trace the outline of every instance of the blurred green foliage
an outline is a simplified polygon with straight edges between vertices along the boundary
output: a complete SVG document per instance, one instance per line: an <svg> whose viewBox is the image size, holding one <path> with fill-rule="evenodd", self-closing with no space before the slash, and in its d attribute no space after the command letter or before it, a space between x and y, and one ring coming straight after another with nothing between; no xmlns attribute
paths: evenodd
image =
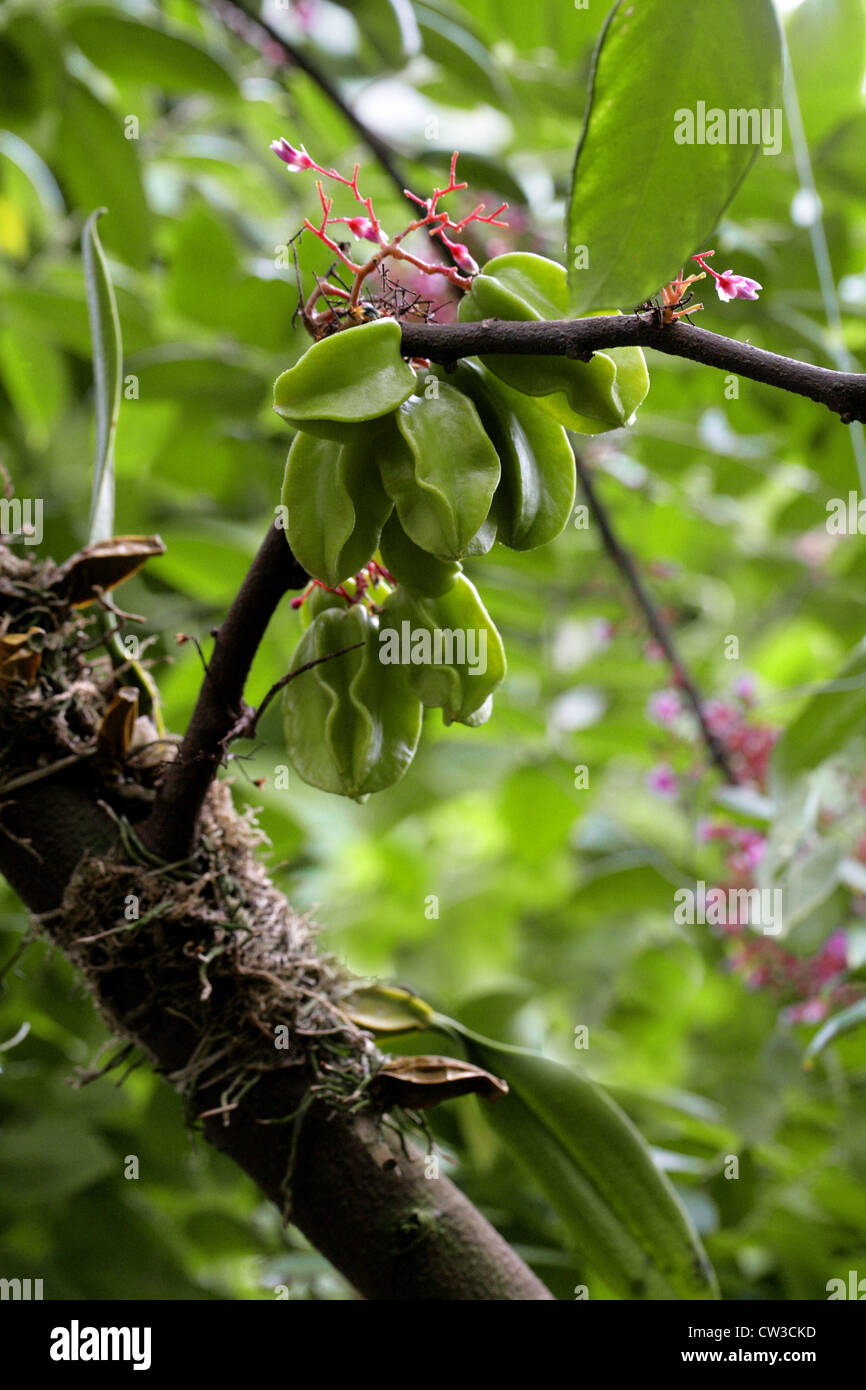
<svg viewBox="0 0 866 1390"><path fill-rule="evenodd" d="M467 566L507 643L510 671L487 727L447 729L428 715L419 755L405 781L361 807L274 776L284 759L278 710L267 713L255 749L230 768L238 797L262 808L276 881L327 928L324 939L358 973L394 978L485 1034L541 1047L607 1083L657 1149L699 1225L727 1298L823 1298L827 1280L866 1267L866 1029L837 1038L806 1073L801 1062L811 1029L786 1022L771 992L747 988L710 928L674 926L671 895L680 884L719 876L718 848L696 838L697 818L717 813L714 777L691 775L696 756L647 717L647 699L669 682L593 529L572 526L550 547L522 556L501 549ZM170 728L183 730L202 675L193 645L175 646L178 631L206 637L236 590L277 501L290 434L269 407L272 382L302 351L293 271L280 250L317 206L314 186L268 154L279 134L346 172L356 158L384 225L402 226L405 204L344 117L302 70L284 75L193 0L118 0L105 4L6 0L0 23L0 458L20 494L45 499L45 551L60 560L85 541L93 441L92 370L79 240L84 218L98 205L124 333L126 387L117 439L118 531L162 534L168 551L124 590L124 607L146 614ZM649 397L633 427L587 443L604 503L664 609L703 691L724 697L745 669L756 676L761 721L789 725L816 683L832 678L864 631L863 536L827 540L825 503L858 487L851 431L809 402L678 360L654 357ZM107 1035L66 964L35 944L8 971L0 1004L0 1041L30 1023L29 1035L0 1056L0 1272L44 1278L46 1298L267 1298L283 1283L294 1297L348 1298L352 1293L230 1166L187 1135L177 1099L143 1067L72 1090L68 1078L91 1065ZM440 0L310 4L268 9L394 149L414 190L426 193L458 146L469 199L510 199L512 231L471 243L477 259L514 247L560 256L572 164L603 7ZM759 303L719 304L708 288L703 326L824 366L866 348L863 0L805 0L789 22L793 68L844 320L840 335L827 322L788 128L780 156L758 159L716 232L717 259L766 286ZM562 1299L583 1282L597 1298L608 1292L575 1261L547 1204L514 1170L473 1099L431 1112L448 1169ZM835 853L814 867L802 951L861 919L837 872L862 832L855 804ZM260 649L247 695L254 700L286 669L301 620L284 604ZM643 780L660 757L683 775L679 800L659 801ZM27 917L4 889L1 959L16 952ZM844 775L857 774L861 750L844 727L831 750ZM799 781L777 817L801 821L807 793ZM328 263L306 237L300 259L306 278ZM726 1155L740 1157L739 1180L724 1178ZM589 1026L590 1049L573 1049L577 1026ZM739 661L724 659L728 635L739 637ZM129 1155L140 1159L139 1180L123 1177ZM690 191L670 186L672 208Z"/></svg>

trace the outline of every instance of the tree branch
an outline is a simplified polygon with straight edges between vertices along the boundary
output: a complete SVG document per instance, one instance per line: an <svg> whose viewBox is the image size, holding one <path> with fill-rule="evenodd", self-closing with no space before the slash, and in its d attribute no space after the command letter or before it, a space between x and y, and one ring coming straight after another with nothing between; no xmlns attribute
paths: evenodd
<svg viewBox="0 0 866 1390"><path fill-rule="evenodd" d="M722 744L707 723L699 690L677 650L673 636L644 585L630 554L621 544L613 529L608 515L595 490L590 471L579 453L575 452L577 473L591 512L598 526L605 549L627 583L646 619L649 629L671 666L676 685L685 693L695 713L703 740L712 761L730 784L736 785L738 781Z"/></svg>
<svg viewBox="0 0 866 1390"><path fill-rule="evenodd" d="M701 363L806 397L828 407L846 423L856 420L866 423L866 375L829 369L792 359L682 322L658 325L650 316L636 313L566 320L519 322L490 319L475 323L431 324L402 323L402 350L406 358L424 358L447 365L463 357L508 354L562 356L584 359L594 351L612 347L639 346Z"/></svg>
<svg viewBox="0 0 866 1390"><path fill-rule="evenodd" d="M243 691L252 661L276 606L288 590L303 588L309 578L290 550L284 531L272 523L216 637L214 647L191 719L176 760L168 766L152 811L137 832L145 848L162 860L179 860L192 853L200 810L211 781L224 756L226 738L244 713Z"/></svg>

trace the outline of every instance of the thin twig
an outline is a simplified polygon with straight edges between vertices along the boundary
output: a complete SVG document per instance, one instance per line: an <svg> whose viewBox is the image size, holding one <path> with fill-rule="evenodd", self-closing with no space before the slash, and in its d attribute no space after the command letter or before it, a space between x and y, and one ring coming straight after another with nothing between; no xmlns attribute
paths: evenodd
<svg viewBox="0 0 866 1390"><path fill-rule="evenodd" d="M228 28L261 53L273 66L294 68L304 73L315 84L368 148L400 196L417 208L406 190L408 180L400 169L389 145L356 114L324 71L301 49L285 38L261 14L253 14L241 0L209 0L210 6ZM439 241L430 235L431 244L440 259L445 259L444 249ZM282 63L277 59L281 51Z"/></svg>
<svg viewBox="0 0 866 1390"><path fill-rule="evenodd" d="M360 641L339 650L314 659L289 672L272 685L257 708L246 710L224 739L226 744L237 738L253 738L259 722L265 710L280 691L292 680L317 666L362 647L364 642Z"/></svg>
<svg viewBox="0 0 866 1390"><path fill-rule="evenodd" d="M693 677L689 673L676 647L672 634L644 585L630 554L621 544L613 529L607 513L595 490L590 471L581 457L576 453L577 472L592 515L599 528L604 548L626 581L643 613L653 637L661 648L671 666L676 684L685 693L695 713L705 745L712 761L730 784L736 785L738 780L723 745L708 725L704 712L702 698Z"/></svg>

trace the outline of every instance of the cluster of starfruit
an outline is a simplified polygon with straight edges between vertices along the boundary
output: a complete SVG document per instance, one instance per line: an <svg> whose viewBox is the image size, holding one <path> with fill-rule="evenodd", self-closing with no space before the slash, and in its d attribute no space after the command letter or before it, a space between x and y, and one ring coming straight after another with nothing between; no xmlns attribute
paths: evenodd
<svg viewBox="0 0 866 1390"><path fill-rule="evenodd" d="M306 624L290 669L308 668L284 687L284 717L289 756L300 777L319 788L359 798L395 783L413 759L420 735L423 707L441 708L446 723L482 724L491 716L493 691L507 672L502 640L461 561L488 553L496 541L518 551L533 549L557 537L572 513L576 464L567 432L595 433L627 424L646 394L649 381L642 353L637 347L598 352L587 362L558 357L503 355L464 360L452 370L411 365L401 356L400 322L384 317L321 338L275 384L275 409L296 431L286 465L281 512L291 550L315 582L301 609ZM489 261L460 303L460 319L554 320L568 317L566 274L562 266L536 255L514 252Z"/></svg>

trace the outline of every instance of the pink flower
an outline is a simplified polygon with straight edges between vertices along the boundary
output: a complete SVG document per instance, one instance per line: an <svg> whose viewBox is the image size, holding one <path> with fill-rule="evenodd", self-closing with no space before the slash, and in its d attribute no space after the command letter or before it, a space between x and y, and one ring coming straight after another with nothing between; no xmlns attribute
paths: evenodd
<svg viewBox="0 0 866 1390"><path fill-rule="evenodd" d="M756 691L756 684L754 676L748 673L740 676L734 683L734 693L744 704L751 705L755 699Z"/></svg>
<svg viewBox="0 0 866 1390"><path fill-rule="evenodd" d="M826 1001L818 998L814 998L792 1006L785 1010L783 1016L787 1022L796 1022L810 1024L820 1022L826 1014L828 1006Z"/></svg>
<svg viewBox="0 0 866 1390"><path fill-rule="evenodd" d="M667 799L671 799L677 796L679 788L679 781L673 769L666 763L662 763L650 770L645 779L647 787L653 794Z"/></svg>
<svg viewBox="0 0 866 1390"><path fill-rule="evenodd" d="M379 238L372 222L369 218L358 216L346 219L346 225L355 237L359 239L364 239L378 243Z"/></svg>
<svg viewBox="0 0 866 1390"><path fill-rule="evenodd" d="M698 262L704 271L709 273L715 278L717 294L724 303L736 298L753 300L757 299L759 291L763 288L761 284L753 279L735 273L730 269L722 273L717 272L705 263L705 258L714 255L714 251L710 250L691 257Z"/></svg>
<svg viewBox="0 0 866 1390"><path fill-rule="evenodd" d="M670 725L679 716L681 709L680 700L676 691L668 690L654 692L648 703L648 710L651 716L658 720L662 725Z"/></svg>
<svg viewBox="0 0 866 1390"><path fill-rule="evenodd" d="M813 964L813 972L816 979L822 983L843 972L847 966L847 950L845 933L840 930L831 934L823 946Z"/></svg>
<svg viewBox="0 0 866 1390"><path fill-rule="evenodd" d="M742 299L757 300L758 292L763 288L760 283L750 278L736 274L730 269L716 277L716 290L719 297L724 303L734 299Z"/></svg>
<svg viewBox="0 0 866 1390"><path fill-rule="evenodd" d="M295 149L283 136L281 138L271 143L270 149L294 172L306 170L313 167L313 162L303 148Z"/></svg>
<svg viewBox="0 0 866 1390"><path fill-rule="evenodd" d="M480 267L471 255L466 245L461 243L452 242L440 231L440 238L450 252L458 268L468 274L473 275L478 273Z"/></svg>
<svg viewBox="0 0 866 1390"><path fill-rule="evenodd" d="M721 822L714 822L704 818L699 818L697 825L697 840L702 843L709 843L715 840L729 839L733 828Z"/></svg>
<svg viewBox="0 0 866 1390"><path fill-rule="evenodd" d="M713 734L717 737L724 738L731 732L738 722L739 717L738 712L729 705L717 699L709 699L702 704L702 710L706 723Z"/></svg>

